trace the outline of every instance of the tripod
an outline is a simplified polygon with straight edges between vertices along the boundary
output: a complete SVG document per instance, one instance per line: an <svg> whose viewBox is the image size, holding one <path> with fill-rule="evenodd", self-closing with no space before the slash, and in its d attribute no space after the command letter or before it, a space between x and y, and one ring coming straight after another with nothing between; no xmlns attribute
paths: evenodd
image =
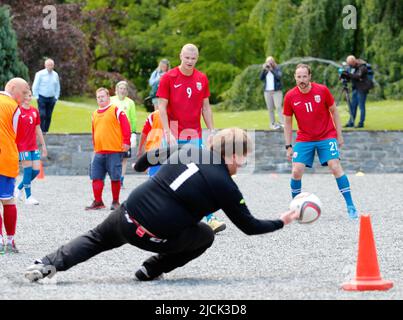
<svg viewBox="0 0 403 320"><path fill-rule="evenodd" d="M343 85L338 97L337 104L338 106L340 102L343 98L344 98L347 104L348 110L349 110L350 118L348 122L348 124L350 124L354 123L354 118L351 107L351 103L350 98L348 85L347 81L343 80Z"/></svg>

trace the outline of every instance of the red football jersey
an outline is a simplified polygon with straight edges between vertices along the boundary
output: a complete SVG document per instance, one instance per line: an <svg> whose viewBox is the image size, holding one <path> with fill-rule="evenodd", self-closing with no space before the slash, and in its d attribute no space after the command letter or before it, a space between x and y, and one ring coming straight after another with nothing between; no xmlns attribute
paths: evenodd
<svg viewBox="0 0 403 320"><path fill-rule="evenodd" d="M201 72L195 69L191 76L186 76L181 73L178 66L163 75L160 81L157 93L157 97L168 99L167 112L171 130L173 133L178 132L177 138L181 140L194 139L201 138L202 134L201 123L201 117L203 102L204 99L210 96L208 80L207 76ZM178 130L176 130L176 121Z"/></svg>
<svg viewBox="0 0 403 320"><path fill-rule="evenodd" d="M334 103L334 99L328 88L324 85L311 82L311 90L307 93L302 93L297 86L287 92L284 99L284 103L283 114L286 116L295 116L298 126L297 137L296 142L318 141L333 138L337 138L337 134L333 119L329 110L329 109Z"/></svg>
<svg viewBox="0 0 403 320"><path fill-rule="evenodd" d="M19 152L32 151L37 150L38 148L36 137L36 126L40 124L40 120L39 113L37 109L31 106L29 109L27 109L20 107L21 114L20 114L18 123L16 140L17 146Z"/></svg>

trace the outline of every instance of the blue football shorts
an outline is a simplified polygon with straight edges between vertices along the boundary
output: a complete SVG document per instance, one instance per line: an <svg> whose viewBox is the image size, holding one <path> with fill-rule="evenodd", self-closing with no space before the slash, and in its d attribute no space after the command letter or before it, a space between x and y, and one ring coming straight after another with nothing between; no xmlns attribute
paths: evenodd
<svg viewBox="0 0 403 320"><path fill-rule="evenodd" d="M307 167L312 167L316 151L320 162L322 166L327 166L329 160L340 159L340 156L338 148L337 140L333 138L319 141L305 142L297 142L292 150L294 151L292 161L295 163L303 163Z"/></svg>

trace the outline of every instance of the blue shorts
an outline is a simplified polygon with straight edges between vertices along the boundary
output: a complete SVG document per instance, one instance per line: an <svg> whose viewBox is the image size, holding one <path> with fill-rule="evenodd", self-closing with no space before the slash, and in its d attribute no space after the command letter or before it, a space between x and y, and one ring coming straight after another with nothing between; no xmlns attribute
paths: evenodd
<svg viewBox="0 0 403 320"><path fill-rule="evenodd" d="M120 181L121 176L122 172L122 165L123 153L112 153L110 154L95 154L91 164L90 176L92 180L104 180L106 176L106 173L108 173L111 181Z"/></svg>
<svg viewBox="0 0 403 320"><path fill-rule="evenodd" d="M19 160L22 161L35 161L40 160L41 156L41 155L39 150L37 150L33 151L19 152Z"/></svg>
<svg viewBox="0 0 403 320"><path fill-rule="evenodd" d="M189 143L199 148L203 148L202 139L193 139L191 140L177 140L178 146L184 145L188 143ZM160 169L161 165L155 165L157 166L153 166L149 167L148 171L148 175L149 177L153 177L158 171ZM163 147L166 147L167 145L165 141L165 139L162 144Z"/></svg>
<svg viewBox="0 0 403 320"><path fill-rule="evenodd" d="M340 159L337 140L333 138L319 141L307 142L297 142L294 147L293 152L294 150L292 161L298 163L303 163L307 167L312 167L316 150L320 162L322 166L327 166L329 160L336 159Z"/></svg>
<svg viewBox="0 0 403 320"><path fill-rule="evenodd" d="M194 146L199 148L203 148L203 143L202 139L192 139L190 140L178 140L177 142L179 146L182 145L189 143Z"/></svg>
<svg viewBox="0 0 403 320"><path fill-rule="evenodd" d="M0 175L0 200L9 200L14 198L15 178L5 177L7 176Z"/></svg>

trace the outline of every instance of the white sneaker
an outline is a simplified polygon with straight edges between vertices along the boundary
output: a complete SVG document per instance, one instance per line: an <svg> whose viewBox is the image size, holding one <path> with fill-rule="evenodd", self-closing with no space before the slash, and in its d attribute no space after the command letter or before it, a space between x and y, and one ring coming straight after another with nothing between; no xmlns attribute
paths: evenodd
<svg viewBox="0 0 403 320"><path fill-rule="evenodd" d="M44 265L40 260L36 260L33 265L27 268L27 269L24 276L31 282L35 282L42 279L46 277L51 278L56 274L56 270L54 266L48 265Z"/></svg>
<svg viewBox="0 0 403 320"><path fill-rule="evenodd" d="M25 204L32 205L39 205L39 201L37 200L31 195L30 197L25 200Z"/></svg>
<svg viewBox="0 0 403 320"><path fill-rule="evenodd" d="M17 185L14 190L14 198L18 199L19 201L23 201L23 195L24 197L23 192L24 194L23 190L18 189Z"/></svg>

